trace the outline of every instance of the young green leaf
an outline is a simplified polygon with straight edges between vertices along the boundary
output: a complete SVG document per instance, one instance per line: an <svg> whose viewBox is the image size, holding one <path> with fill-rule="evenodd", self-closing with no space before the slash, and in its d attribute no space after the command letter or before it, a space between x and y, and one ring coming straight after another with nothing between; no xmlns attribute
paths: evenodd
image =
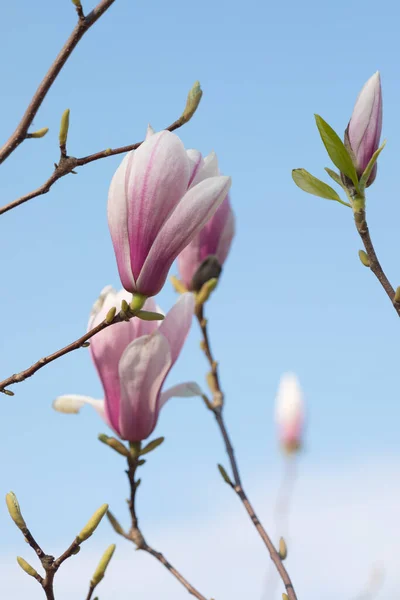
<svg viewBox="0 0 400 600"><path fill-rule="evenodd" d="M292 172L292 177L296 185L301 189L306 192L317 196L323 198L336 201L347 206L351 206L349 204L341 200L341 199L335 190L322 181L316 178L304 169L294 169Z"/></svg>
<svg viewBox="0 0 400 600"><path fill-rule="evenodd" d="M375 151L368 164L360 179L360 187L362 190L365 188L372 171L373 168L381 152L384 148L386 144L386 140L384 140L384 141L380 147Z"/></svg>
<svg viewBox="0 0 400 600"><path fill-rule="evenodd" d="M325 170L329 176L334 180L337 185L341 186L345 191L346 189L346 188L339 174L337 173L333 170L329 168L325 167Z"/></svg>
<svg viewBox="0 0 400 600"><path fill-rule="evenodd" d="M358 191L358 179L355 167L349 154L344 144L337 134L324 119L318 115L315 115L316 123L322 140L329 156L337 168L351 180Z"/></svg>

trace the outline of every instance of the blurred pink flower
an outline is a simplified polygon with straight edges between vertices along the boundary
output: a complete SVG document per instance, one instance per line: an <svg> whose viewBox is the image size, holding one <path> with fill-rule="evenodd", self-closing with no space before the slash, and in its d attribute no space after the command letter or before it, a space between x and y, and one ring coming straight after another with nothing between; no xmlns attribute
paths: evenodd
<svg viewBox="0 0 400 600"><path fill-rule="evenodd" d="M212 217L225 198L231 185L231 178L216 174L195 182L198 166L188 154L179 138L168 131L154 132L149 128L146 139L138 149L127 154L113 177L109 191L108 208L108 221L122 285L127 291L153 297L163 286L173 261Z"/></svg>
<svg viewBox="0 0 400 600"><path fill-rule="evenodd" d="M194 396L202 393L196 383L184 383L161 392L166 377L179 356L191 325L194 307L194 297L190 292L182 295L161 323L157 321L145 321L134 317L128 322L117 323L103 330L91 339L90 351L104 389L105 400L97 400L83 396L72 395L58 396L53 405L55 409L61 412L77 413L84 403L91 404L121 439L136 442L146 439L153 431L157 423L160 411L168 399L173 396ZM119 308L123 299L129 301L129 294L123 290L118 292L107 286L94 306L89 321L89 330L99 324L113 306ZM152 299L147 299L143 310L159 311Z"/></svg>
<svg viewBox="0 0 400 600"><path fill-rule="evenodd" d="M276 420L278 427L279 442L284 450L289 453L295 452L302 446L305 416L304 404L302 392L297 377L293 374L287 373L282 376L279 386L276 399Z"/></svg>

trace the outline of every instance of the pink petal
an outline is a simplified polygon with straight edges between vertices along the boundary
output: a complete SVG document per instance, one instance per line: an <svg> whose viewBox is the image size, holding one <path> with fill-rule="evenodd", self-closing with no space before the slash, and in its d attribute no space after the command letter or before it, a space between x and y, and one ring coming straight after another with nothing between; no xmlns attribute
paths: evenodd
<svg viewBox="0 0 400 600"><path fill-rule="evenodd" d="M199 234L200 242L200 257L202 261L211 255L216 255L220 239L224 229L232 210L230 204L229 196L228 194L211 219L206 224Z"/></svg>
<svg viewBox="0 0 400 600"><path fill-rule="evenodd" d="M167 131L162 131L151 136L135 151L135 155L128 174L127 195L126 199L127 211L123 216L127 219L132 275L137 279L151 247L159 231L186 191L188 185L190 173L189 160L182 142L177 136Z"/></svg>
<svg viewBox="0 0 400 600"><path fill-rule="evenodd" d="M195 177L197 173L202 167L204 165L204 161L202 155L199 151L192 149L187 150L187 155L189 159L190 167L191 171L188 186L189 187L191 186Z"/></svg>
<svg viewBox="0 0 400 600"><path fill-rule="evenodd" d="M109 190L107 210L108 214L108 222L120 277L123 287L131 292L135 291L135 283L131 268L130 257L130 250L128 232L128 210L126 200L126 179L127 173L134 158L134 150L125 156L113 177Z"/></svg>
<svg viewBox="0 0 400 600"><path fill-rule="evenodd" d="M197 171L191 185L192 187L203 181L208 178L213 177L220 175L220 172L218 166L218 161L217 156L215 152L211 152L208 156L205 157L202 166Z"/></svg>
<svg viewBox="0 0 400 600"><path fill-rule="evenodd" d="M121 404L119 424L119 430L122 438L131 441L139 441L147 438L153 430L157 422L158 416L158 402L161 386L172 364L168 341L161 333L157 332L151 335L142 337L131 343L122 355L119 366L119 372L121 388Z"/></svg>
<svg viewBox="0 0 400 600"><path fill-rule="evenodd" d="M232 210L230 210L226 219L224 227L220 236L217 248L215 254L220 264L223 265L228 255L231 245L233 239L235 234L235 218Z"/></svg>
<svg viewBox="0 0 400 600"><path fill-rule="evenodd" d="M127 322L118 323L108 327L91 338L90 352L104 389L106 401L105 406L107 417L114 430L118 431L120 396L120 389L118 367L120 359L127 346L140 334L141 321L134 318ZM119 310L123 299L129 302L131 298L130 294L124 290L117 293L111 288L103 298L101 303L92 315L88 325L94 327L104 320L109 310L114 306Z"/></svg>
<svg viewBox="0 0 400 600"><path fill-rule="evenodd" d="M159 326L159 330L168 341L171 355L171 366L176 362L190 329L193 317L195 305L194 295L191 293L184 293L170 310Z"/></svg>
<svg viewBox="0 0 400 600"><path fill-rule="evenodd" d="M160 410L168 400L173 397L200 397L204 394L201 389L196 382L186 382L174 386L162 392L160 396L159 405Z"/></svg>
<svg viewBox="0 0 400 600"><path fill-rule="evenodd" d="M159 292L164 284L170 268L175 259L213 215L228 193L231 183L231 177L219 176L208 178L190 189L181 200L158 234L150 250L137 281L138 289L146 295L154 295Z"/></svg>
<svg viewBox="0 0 400 600"><path fill-rule="evenodd" d="M190 289L193 277L200 265L202 261L201 257L200 234L199 232L193 239L181 252L178 257L178 268L180 277L187 289Z"/></svg>

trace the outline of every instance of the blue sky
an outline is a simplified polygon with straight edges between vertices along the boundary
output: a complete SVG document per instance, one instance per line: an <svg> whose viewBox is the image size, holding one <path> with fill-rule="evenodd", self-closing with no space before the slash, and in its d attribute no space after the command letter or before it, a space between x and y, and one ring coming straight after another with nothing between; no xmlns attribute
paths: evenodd
<svg viewBox="0 0 400 600"><path fill-rule="evenodd" d="M119 0L82 40L35 118L35 128L50 127L45 139L26 141L1 168L1 205L42 184L58 158L57 137L59 118L66 107L71 110L68 152L78 156L142 139L148 122L158 131L176 119L183 108L188 89L198 78L205 93L198 114L179 134L187 147L217 152L222 170L233 177L232 201L237 218L237 235L217 292L208 306L211 335L227 399L226 414L245 479L259 481L269 498L275 494L282 462L276 443L273 416L275 391L282 371L296 371L304 389L309 416L305 451L301 459L300 473L336 472L363 464L394 464L400 459L398 384L398 318L374 277L360 264L357 254L360 244L348 208L301 193L291 180L291 168L304 167L322 179L329 162L314 124L313 113L321 114L340 134L345 129L360 87L378 68L381 72L384 97L383 136L389 140L379 162L378 178L368 193L369 227L379 255L393 286L400 285L397 242L400 212L396 189L400 141L397 21L392 4L340 0L334 7L313 1L267 5L259 0L238 4L206 0L200 5L181 1L142 3ZM2 277L0 379L18 371L84 333L91 305L105 284L120 285L106 221L106 191L121 157L111 157L88 166L58 182L47 196L38 198L0 218L0 262ZM95 508L106 500L123 516L126 485L121 461L95 439L106 428L89 408L76 418L55 414L50 407L55 395L71 392L100 396L102 392L87 350L82 349L47 367L29 381L14 387L15 398L2 397L1 496L11 488L17 493L30 524L45 545L59 547L68 542ZM206 491L208 485L226 500L226 488L220 486L215 464L226 459L214 424L199 400L172 400L163 413L155 434L167 436L165 444L147 463L140 500L143 525L199 521L212 510L213 497ZM2 84L0 136L4 141L14 129L37 85L75 23L71 1L34 3L21 0L2 6L0 79ZM199 333L195 326L169 382L193 379L203 384L206 365L198 349ZM22 542L5 511L0 511L0 555L20 554ZM174 302L175 295L167 284L158 299L165 311ZM115 541L104 524L100 539ZM20 574L15 566L15 591ZM237 519L245 519L237 505Z"/></svg>

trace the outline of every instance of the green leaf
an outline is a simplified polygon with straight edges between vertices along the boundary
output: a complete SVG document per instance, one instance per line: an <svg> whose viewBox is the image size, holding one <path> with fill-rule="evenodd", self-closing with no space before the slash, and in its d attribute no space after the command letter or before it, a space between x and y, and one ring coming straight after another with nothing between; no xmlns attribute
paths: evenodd
<svg viewBox="0 0 400 600"><path fill-rule="evenodd" d="M375 152L371 158L367 166L360 179L360 187L362 190L365 188L372 171L373 168L381 152L384 148L386 144L386 140L384 140L384 141L380 147Z"/></svg>
<svg viewBox="0 0 400 600"><path fill-rule="evenodd" d="M344 144L335 131L319 115L315 115L316 123L322 140L329 156L337 168L351 180L358 191L358 179L355 167L349 154Z"/></svg>
<svg viewBox="0 0 400 600"><path fill-rule="evenodd" d="M150 311L139 310L136 314L136 317L146 321L153 321L162 320L165 318L164 315L156 312Z"/></svg>
<svg viewBox="0 0 400 600"><path fill-rule="evenodd" d="M139 452L139 456L141 456L148 453L152 451L162 444L164 442L165 438L164 437L160 437L150 442Z"/></svg>
<svg viewBox="0 0 400 600"><path fill-rule="evenodd" d="M233 486L233 484L226 471L224 467L220 464L218 464L218 469L221 475L225 482L231 486Z"/></svg>
<svg viewBox="0 0 400 600"><path fill-rule="evenodd" d="M311 175L309 172L304 169L294 169L292 172L292 177L296 185L301 189L306 192L325 199L336 201L347 206L351 206L349 204L341 200L341 199L335 190L325 183Z"/></svg>
<svg viewBox="0 0 400 600"><path fill-rule="evenodd" d="M330 177L340 186L345 190L346 190L346 188L339 174L334 171L331 169L326 167L325 170Z"/></svg>

